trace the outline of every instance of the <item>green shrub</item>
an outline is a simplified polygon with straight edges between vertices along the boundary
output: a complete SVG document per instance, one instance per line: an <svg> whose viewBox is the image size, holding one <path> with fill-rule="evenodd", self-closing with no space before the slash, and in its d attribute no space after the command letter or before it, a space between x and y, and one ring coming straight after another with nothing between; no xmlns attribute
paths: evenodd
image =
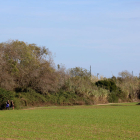
<svg viewBox="0 0 140 140"><path fill-rule="evenodd" d="M48 102L52 104L63 105L76 105L74 104L78 105L87 104L91 104L91 99L86 96L84 97L85 96L80 96L73 92L67 92L63 90L61 90L57 93L47 94L46 97Z"/></svg>
<svg viewBox="0 0 140 140"><path fill-rule="evenodd" d="M53 94L48 93L45 97L46 97L47 102L51 104L59 104L57 103L58 99L58 94L56 93L51 93Z"/></svg>
<svg viewBox="0 0 140 140"><path fill-rule="evenodd" d="M7 100L9 100L9 101L14 99L15 93L11 91L8 91L4 89L0 88L0 109L4 109L6 105Z"/></svg>
<svg viewBox="0 0 140 140"><path fill-rule="evenodd" d="M111 102L118 102L119 98L120 99L123 101L125 101L127 97L127 94L121 90L121 88L116 85L115 80L109 79L107 80L101 80L95 83L98 87L103 88L110 91L110 93L108 95L108 101Z"/></svg>
<svg viewBox="0 0 140 140"><path fill-rule="evenodd" d="M55 104L64 105L67 101L68 103L68 99L69 100L66 92L62 91L61 91L57 93L48 94L47 97L47 99L50 103Z"/></svg>
<svg viewBox="0 0 140 140"><path fill-rule="evenodd" d="M111 103L117 103L119 98L118 97L116 92L111 92L108 96L108 101Z"/></svg>
<svg viewBox="0 0 140 140"><path fill-rule="evenodd" d="M19 98L15 98L13 99L14 105L14 107L17 109L21 109L23 107L22 104L22 103Z"/></svg>
<svg viewBox="0 0 140 140"><path fill-rule="evenodd" d="M16 93L15 97L16 97L15 103L16 102L15 104L17 104L17 108L22 108L26 106L34 106L41 105L46 103L46 98L42 95L38 93L37 93L32 89L29 88L22 90L24 92L20 92Z"/></svg>
<svg viewBox="0 0 140 140"><path fill-rule="evenodd" d="M118 90L117 89L117 87L114 81L110 80L101 80L95 83L98 87L99 87L109 90L110 90L110 92Z"/></svg>

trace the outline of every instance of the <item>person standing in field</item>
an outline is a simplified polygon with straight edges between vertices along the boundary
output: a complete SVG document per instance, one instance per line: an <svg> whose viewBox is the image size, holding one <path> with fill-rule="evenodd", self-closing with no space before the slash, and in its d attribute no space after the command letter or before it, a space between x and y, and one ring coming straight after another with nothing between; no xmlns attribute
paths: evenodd
<svg viewBox="0 0 140 140"><path fill-rule="evenodd" d="M13 108L14 111L14 104L12 99L11 102L10 107Z"/></svg>
<svg viewBox="0 0 140 140"><path fill-rule="evenodd" d="M10 103L9 100L6 102L6 111L8 109L9 110Z"/></svg>

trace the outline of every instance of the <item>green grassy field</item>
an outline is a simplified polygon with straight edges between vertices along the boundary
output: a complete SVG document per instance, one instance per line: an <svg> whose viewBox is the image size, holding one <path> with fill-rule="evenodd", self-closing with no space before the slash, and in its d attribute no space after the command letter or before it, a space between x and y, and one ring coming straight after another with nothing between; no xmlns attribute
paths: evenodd
<svg viewBox="0 0 140 140"><path fill-rule="evenodd" d="M118 104L86 106L82 106L50 107L37 108L28 110L8 110L0 111L0 140L11 140L15 139L24 140L28 139L31 140L93 140L91 139L98 140L123 140L127 139L134 140L140 140L140 122L139 124L140 116L140 105L136 105L137 103L128 103L126 104Z"/></svg>

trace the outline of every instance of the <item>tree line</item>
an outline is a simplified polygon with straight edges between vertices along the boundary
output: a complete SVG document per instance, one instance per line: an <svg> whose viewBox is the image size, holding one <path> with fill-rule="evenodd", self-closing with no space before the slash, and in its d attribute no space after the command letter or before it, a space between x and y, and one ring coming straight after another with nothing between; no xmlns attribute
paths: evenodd
<svg viewBox="0 0 140 140"><path fill-rule="evenodd" d="M120 72L118 77L106 78L99 78L93 75L85 69L78 67L72 68L67 70L61 65L55 66L51 53L46 47L41 47L34 44L29 44L22 41L15 40L9 41L0 43L0 92L1 108L4 107L4 102L9 98L13 98L16 103L16 106L23 106L39 104L58 104L63 105L86 104L95 104L100 103L115 102L134 101L139 99L140 82L139 78L132 75L127 71Z"/></svg>

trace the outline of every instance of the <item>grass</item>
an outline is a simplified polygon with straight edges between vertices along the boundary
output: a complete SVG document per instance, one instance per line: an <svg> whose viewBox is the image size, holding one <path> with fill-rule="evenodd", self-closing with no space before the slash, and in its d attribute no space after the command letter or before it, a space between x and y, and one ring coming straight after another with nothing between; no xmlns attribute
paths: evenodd
<svg viewBox="0 0 140 140"><path fill-rule="evenodd" d="M37 108L29 110L10 110L0 111L0 140L11 140L15 139L22 140L80 140L92 140L90 139L99 140L123 140L127 139L132 140L138 140L140 136L140 126L139 122L140 116L140 105L135 105L138 103L126 103L122 104L117 104L86 106L71 106L61 107L63 106L57 107L58 106L49 107Z"/></svg>

